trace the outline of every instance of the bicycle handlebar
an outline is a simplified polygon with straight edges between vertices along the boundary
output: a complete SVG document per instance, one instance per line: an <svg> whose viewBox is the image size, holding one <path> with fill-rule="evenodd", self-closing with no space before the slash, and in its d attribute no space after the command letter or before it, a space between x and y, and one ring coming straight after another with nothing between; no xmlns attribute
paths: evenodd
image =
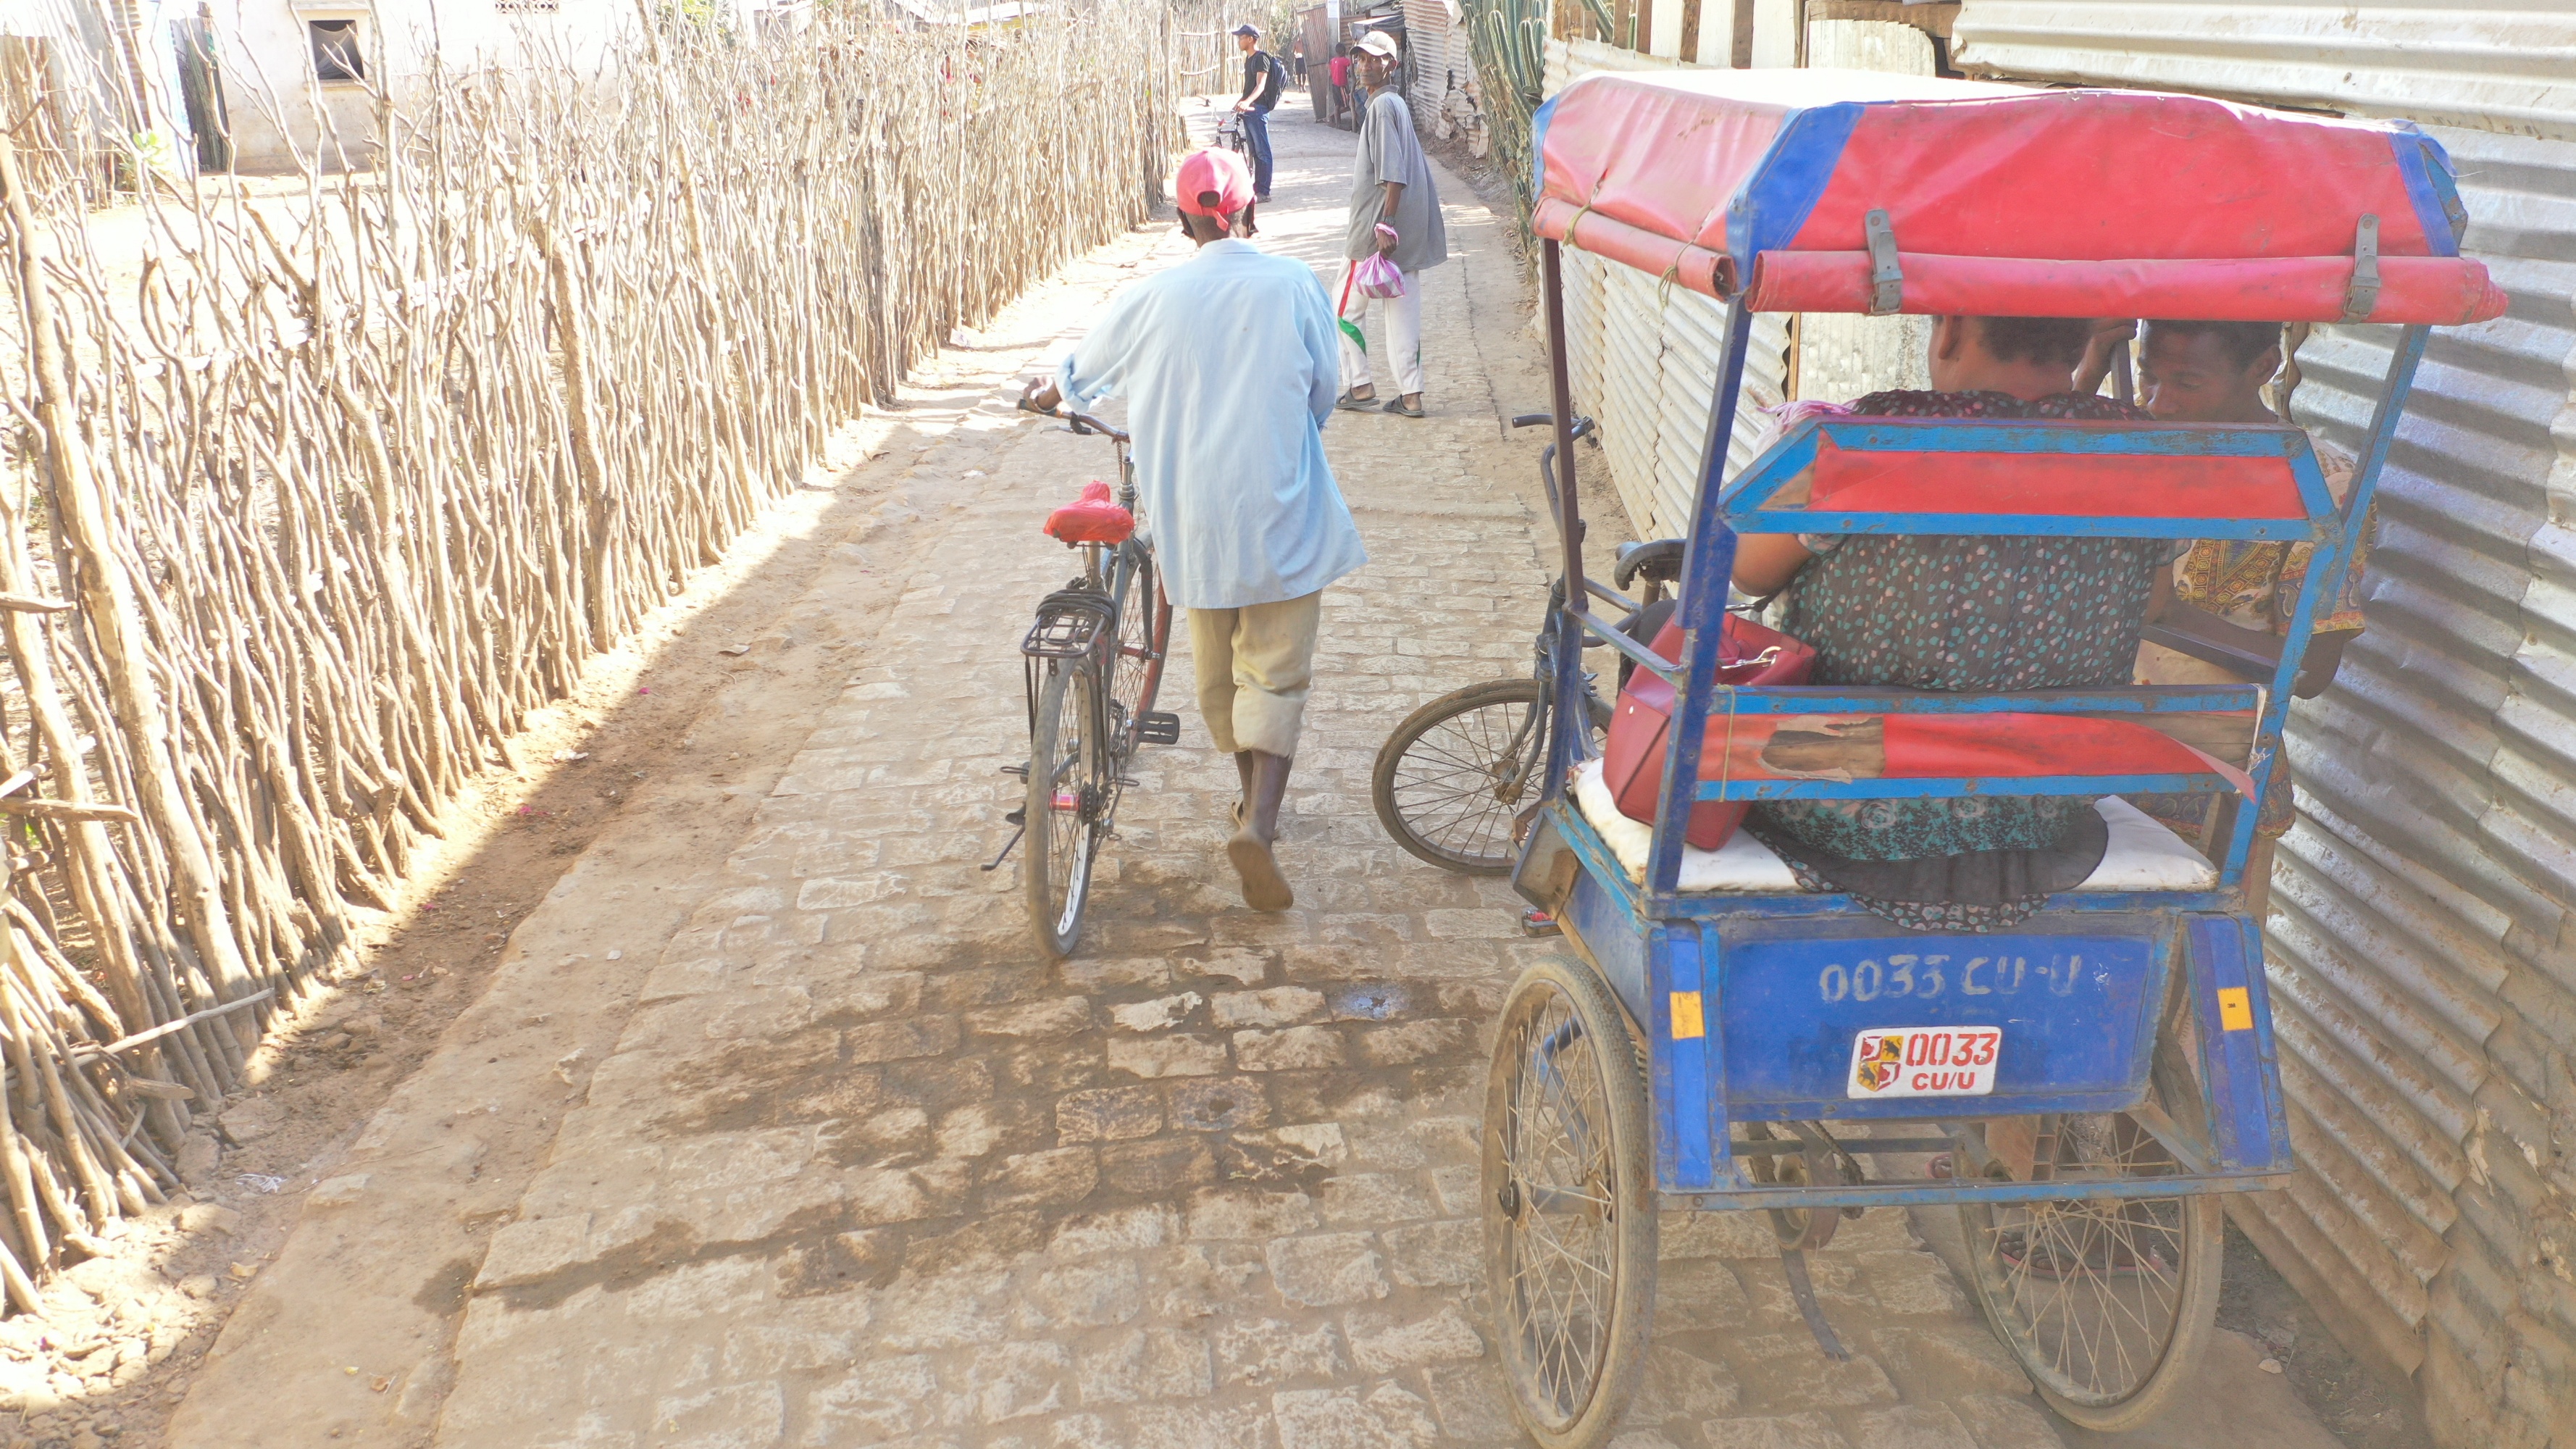
<svg viewBox="0 0 2576 1449"><path fill-rule="evenodd" d="M1043 416L1052 416L1065 420L1076 435L1087 435L1096 432L1121 443L1128 443L1132 441L1128 433L1112 426L1095 417L1060 405L1054 409L1036 408L1024 395L1017 404L1020 410Z"/></svg>

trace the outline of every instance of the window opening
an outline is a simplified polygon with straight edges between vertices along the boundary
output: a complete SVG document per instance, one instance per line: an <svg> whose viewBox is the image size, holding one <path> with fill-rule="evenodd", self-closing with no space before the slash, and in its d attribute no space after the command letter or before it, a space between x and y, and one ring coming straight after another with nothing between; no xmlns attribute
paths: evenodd
<svg viewBox="0 0 2576 1449"><path fill-rule="evenodd" d="M358 81L363 79L363 58L358 36L358 23L355 19L311 20L306 24L317 79L323 81Z"/></svg>

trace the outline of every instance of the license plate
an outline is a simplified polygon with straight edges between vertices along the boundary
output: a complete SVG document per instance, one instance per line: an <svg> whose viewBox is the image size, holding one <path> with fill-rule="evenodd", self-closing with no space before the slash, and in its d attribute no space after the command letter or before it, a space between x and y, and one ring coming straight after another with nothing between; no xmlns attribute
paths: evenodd
<svg viewBox="0 0 2576 1449"><path fill-rule="evenodd" d="M1993 1088L2002 1034L1998 1027L1895 1027L1864 1030L1856 1034L1847 1092L1849 1098L1858 1099L1988 1095Z"/></svg>

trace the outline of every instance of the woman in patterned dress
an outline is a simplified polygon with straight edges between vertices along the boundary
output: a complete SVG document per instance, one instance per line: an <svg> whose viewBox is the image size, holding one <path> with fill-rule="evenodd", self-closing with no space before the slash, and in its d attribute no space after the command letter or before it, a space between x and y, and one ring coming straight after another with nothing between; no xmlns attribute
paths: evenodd
<svg viewBox="0 0 2576 1449"><path fill-rule="evenodd" d="M1814 683L1888 685L1921 690L1988 692L2128 683L2155 579L2173 555L2170 543L2150 539L1901 535L1745 535L1739 539L1734 583L1748 596L1783 595L1782 629L1818 649ZM1987 931L2015 924L2093 872L2108 845L2106 830L2089 797L1973 796L1960 798L1776 802L1753 807L1745 827L1781 856L1809 889L1846 891L1887 920L1918 929ZM2088 320L1944 317L1934 325L1929 360L1933 391L1882 391L1857 400L1848 411L1863 416L2144 420L2143 410L2067 390L2093 328Z"/></svg>

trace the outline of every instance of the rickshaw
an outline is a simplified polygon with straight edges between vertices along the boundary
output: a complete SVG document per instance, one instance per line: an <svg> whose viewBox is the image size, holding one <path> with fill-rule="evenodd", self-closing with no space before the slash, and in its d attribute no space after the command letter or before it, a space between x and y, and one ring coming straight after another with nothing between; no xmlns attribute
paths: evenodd
<svg viewBox="0 0 2576 1449"><path fill-rule="evenodd" d="M2458 246L2466 221L2440 146L2409 125L2276 113L2203 98L1806 69L1588 75L1543 106L1535 121L1560 539L1547 781L1511 875L1518 894L1561 924L1566 953L1533 964L1507 997L1490 1066L1482 1137L1486 1265L1515 1416L1548 1449L1591 1449L1610 1438L1638 1381L1652 1315L1660 1213L1765 1209L1796 1307L1825 1355L1845 1356L1803 1258L1868 1208L1955 1207L1980 1310L2050 1406L2079 1426L2118 1430L2154 1416L2188 1375L2216 1310L2224 1193L2265 1189L2294 1168L2256 921L2244 907L2245 867L2318 596L2340 578L2394 440L2429 327L2493 319L2506 301ZM2317 548L2276 665L2246 684L1957 694L1818 684L1746 686L1725 648L1736 536L1764 532L2310 541ZM2348 501L2338 509L2301 428L1823 416L1794 423L1730 478L1724 472L1757 311L2400 324ZM1567 246L1716 298L1730 319L1681 569L1679 656L1660 655L1590 604L1620 597L1585 575L1563 285ZM1778 857L1742 832L1715 851L1689 846L1683 825L1704 803L1976 796L2216 794L2206 852L2142 816L2112 825L2103 868L2017 924L1982 933L1902 929L1841 895L1802 890ZM1599 783L1584 647L1606 648L1673 686L1652 822L1622 816ZM1811 740L1851 725L1966 742L1966 750L1807 770L1779 763L1766 743L1794 726ZM1922 761L1981 759L1976 775Z"/></svg>

